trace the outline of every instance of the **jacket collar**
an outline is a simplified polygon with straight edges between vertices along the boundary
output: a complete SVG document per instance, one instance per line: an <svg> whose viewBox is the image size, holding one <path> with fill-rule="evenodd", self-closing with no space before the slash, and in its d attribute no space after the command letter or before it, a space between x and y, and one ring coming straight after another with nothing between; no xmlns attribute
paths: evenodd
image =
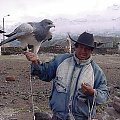
<svg viewBox="0 0 120 120"><path fill-rule="evenodd" d="M79 60L76 56L74 52L74 59L77 65L85 65L89 64L92 60L92 56L91 56L86 60Z"/></svg>

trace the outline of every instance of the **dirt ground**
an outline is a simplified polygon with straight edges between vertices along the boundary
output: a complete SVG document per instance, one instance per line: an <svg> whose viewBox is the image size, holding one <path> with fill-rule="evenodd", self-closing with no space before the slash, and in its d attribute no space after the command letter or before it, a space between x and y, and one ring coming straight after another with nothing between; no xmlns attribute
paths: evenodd
<svg viewBox="0 0 120 120"><path fill-rule="evenodd" d="M27 61L24 55L12 55L10 56L0 56L0 120L32 120L33 111L32 97L30 83L30 62ZM108 86L120 86L120 56L118 55L94 55L93 57L96 62L98 63L105 73L107 77L108 82ZM48 100L49 96L51 83L42 82L36 78L35 80L32 80L32 84L34 109L36 111L45 111L50 112L48 104ZM52 54L41 54L40 56L40 60L43 61L48 61L54 57L54 55ZM6 77L8 76L11 75L15 76L15 81L6 81Z"/></svg>

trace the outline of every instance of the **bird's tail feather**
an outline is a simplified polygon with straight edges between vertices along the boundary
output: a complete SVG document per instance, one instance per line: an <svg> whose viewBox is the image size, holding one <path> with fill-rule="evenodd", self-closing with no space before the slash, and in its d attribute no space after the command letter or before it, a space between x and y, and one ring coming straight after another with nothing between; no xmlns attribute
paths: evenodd
<svg viewBox="0 0 120 120"><path fill-rule="evenodd" d="M4 36L9 37L10 37L16 34L16 32L14 30L12 33L8 34L4 34Z"/></svg>
<svg viewBox="0 0 120 120"><path fill-rule="evenodd" d="M16 39L11 39L9 38L5 40L0 43L0 47L1 46L7 43L14 41Z"/></svg>
<svg viewBox="0 0 120 120"><path fill-rule="evenodd" d="M4 34L4 36L9 37L10 37L16 33L11 33L9 34Z"/></svg>
<svg viewBox="0 0 120 120"><path fill-rule="evenodd" d="M0 29L0 33L7 33L5 31L1 30Z"/></svg>
<svg viewBox="0 0 120 120"><path fill-rule="evenodd" d="M10 37L9 37L5 40L0 43L0 47L1 46L5 44L13 41L19 38L20 37L30 34L31 33L20 32L22 33L18 33Z"/></svg>

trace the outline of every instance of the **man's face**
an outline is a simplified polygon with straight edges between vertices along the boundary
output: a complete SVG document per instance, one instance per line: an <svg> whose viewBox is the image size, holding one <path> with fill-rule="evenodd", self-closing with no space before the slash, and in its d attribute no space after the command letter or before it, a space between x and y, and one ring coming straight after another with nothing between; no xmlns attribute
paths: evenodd
<svg viewBox="0 0 120 120"><path fill-rule="evenodd" d="M92 48L89 47L81 44L80 45L79 43L77 48L75 48L75 54L77 58L81 60L85 60L89 58L92 52Z"/></svg>

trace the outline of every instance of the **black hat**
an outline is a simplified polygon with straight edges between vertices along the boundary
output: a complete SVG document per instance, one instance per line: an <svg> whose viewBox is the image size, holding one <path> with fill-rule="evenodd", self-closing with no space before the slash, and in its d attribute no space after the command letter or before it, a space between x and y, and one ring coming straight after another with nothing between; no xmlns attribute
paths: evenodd
<svg viewBox="0 0 120 120"><path fill-rule="evenodd" d="M79 43L87 46L92 48L96 47L94 45L94 41L93 34L92 34L85 32L81 34L78 38L78 40L75 40L70 37L70 34L69 36L71 40L77 43Z"/></svg>

